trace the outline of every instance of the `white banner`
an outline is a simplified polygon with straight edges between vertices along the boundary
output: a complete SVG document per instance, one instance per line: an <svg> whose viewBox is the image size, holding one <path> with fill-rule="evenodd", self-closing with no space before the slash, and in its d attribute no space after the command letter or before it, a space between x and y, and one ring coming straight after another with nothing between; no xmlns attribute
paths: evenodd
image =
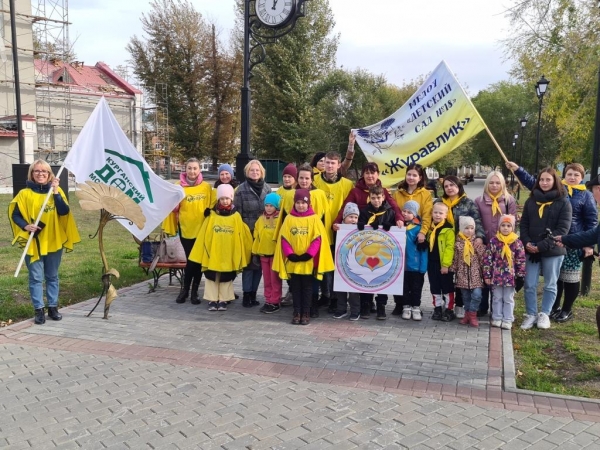
<svg viewBox="0 0 600 450"><path fill-rule="evenodd" d="M141 241L154 230L184 197L183 189L179 186L168 182L156 175L129 140L120 127L104 97L102 97L82 130L64 162L65 167L74 174L78 183L83 183L88 180L119 188L140 206L146 218L145 227L141 230L126 220L118 221Z"/></svg>
<svg viewBox="0 0 600 450"><path fill-rule="evenodd" d="M403 295L404 260L406 237L405 228L392 227L388 233L380 229L374 230L367 225L363 231L358 230L356 225L341 224L336 238L335 257L334 290L340 292L376 293Z"/></svg>

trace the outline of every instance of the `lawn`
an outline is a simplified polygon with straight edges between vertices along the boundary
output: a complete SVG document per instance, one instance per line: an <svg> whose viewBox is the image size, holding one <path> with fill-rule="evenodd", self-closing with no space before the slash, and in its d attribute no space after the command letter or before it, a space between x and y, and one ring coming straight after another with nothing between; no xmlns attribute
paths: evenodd
<svg viewBox="0 0 600 450"><path fill-rule="evenodd" d="M74 251L63 255L60 271L60 306L77 303L99 295L102 289L101 284L102 264L98 248L98 239L95 235L99 220L99 211L82 211L73 192L70 192L70 203L81 237L81 242L75 246ZM0 208L3 212L0 216L0 322L17 321L33 317L33 309L28 292L27 269L24 264L18 277L13 276L22 251L16 246L10 246L13 238L7 215L8 207L12 194L0 195ZM138 266L138 247L130 233L116 221L112 221L104 229L104 245L109 266L118 270L121 278L114 282L116 288L127 286L149 279Z"/></svg>

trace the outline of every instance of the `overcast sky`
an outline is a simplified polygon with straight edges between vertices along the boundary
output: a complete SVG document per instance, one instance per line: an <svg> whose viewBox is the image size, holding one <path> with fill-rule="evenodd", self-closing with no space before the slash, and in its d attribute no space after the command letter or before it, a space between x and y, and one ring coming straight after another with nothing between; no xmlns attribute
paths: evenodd
<svg viewBox="0 0 600 450"><path fill-rule="evenodd" d="M352 69L360 67L373 73L385 75L388 81L397 85L428 73L444 58L471 96L493 83L509 78L510 62L505 62L499 41L509 34L508 23L503 14L510 1L493 2L478 0L429 0L425 1L407 0L329 0L336 22L335 31L342 34L337 56L337 65ZM129 55L125 49L132 35L143 35L140 20L141 14L151 10L149 0L69 0L70 37L75 43L76 56L88 66L102 60L112 67L128 64ZM234 0L190 0L196 9L206 17L216 22L226 37L234 24Z"/></svg>

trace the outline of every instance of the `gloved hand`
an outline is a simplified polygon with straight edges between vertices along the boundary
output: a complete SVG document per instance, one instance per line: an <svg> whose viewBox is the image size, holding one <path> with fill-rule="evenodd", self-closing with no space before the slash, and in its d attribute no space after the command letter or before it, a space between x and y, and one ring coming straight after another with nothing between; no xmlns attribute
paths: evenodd
<svg viewBox="0 0 600 450"><path fill-rule="evenodd" d="M531 253L533 254L529 254L529 261L533 263L540 263L541 261L541 254L539 253Z"/></svg>
<svg viewBox="0 0 600 450"><path fill-rule="evenodd" d="M288 256L288 260L292 262L299 262L300 260L300 256L296 254L293 253Z"/></svg>
<svg viewBox="0 0 600 450"><path fill-rule="evenodd" d="M359 231L363 231L365 227L365 224L360 222L357 223L357 228Z"/></svg>
<svg viewBox="0 0 600 450"><path fill-rule="evenodd" d="M370 226L372 226L373 230L378 230L379 226L377 223L374 223Z"/></svg>
<svg viewBox="0 0 600 450"><path fill-rule="evenodd" d="M421 243L417 243L417 250L422 251L428 251L429 247L429 243L426 241L425 241Z"/></svg>
<svg viewBox="0 0 600 450"><path fill-rule="evenodd" d="M298 256L298 260L303 262L308 261L313 258L312 257L310 254L306 253L303 254Z"/></svg>
<svg viewBox="0 0 600 450"><path fill-rule="evenodd" d="M390 224L383 224L382 227L384 231L389 232L391 228L392 225Z"/></svg>
<svg viewBox="0 0 600 450"><path fill-rule="evenodd" d="M206 217L210 216L211 210L211 208L206 208L204 211L204 217Z"/></svg>
<svg viewBox="0 0 600 450"><path fill-rule="evenodd" d="M515 280L515 291L518 292L524 287L524 278L522 277L516 277Z"/></svg>

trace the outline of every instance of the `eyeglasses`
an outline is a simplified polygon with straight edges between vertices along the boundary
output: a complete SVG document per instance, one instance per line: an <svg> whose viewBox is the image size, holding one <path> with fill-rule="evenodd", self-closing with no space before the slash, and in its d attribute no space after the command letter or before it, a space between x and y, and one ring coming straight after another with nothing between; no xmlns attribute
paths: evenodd
<svg viewBox="0 0 600 450"><path fill-rule="evenodd" d="M32 172L35 174L49 174L49 172L45 170L33 170Z"/></svg>

